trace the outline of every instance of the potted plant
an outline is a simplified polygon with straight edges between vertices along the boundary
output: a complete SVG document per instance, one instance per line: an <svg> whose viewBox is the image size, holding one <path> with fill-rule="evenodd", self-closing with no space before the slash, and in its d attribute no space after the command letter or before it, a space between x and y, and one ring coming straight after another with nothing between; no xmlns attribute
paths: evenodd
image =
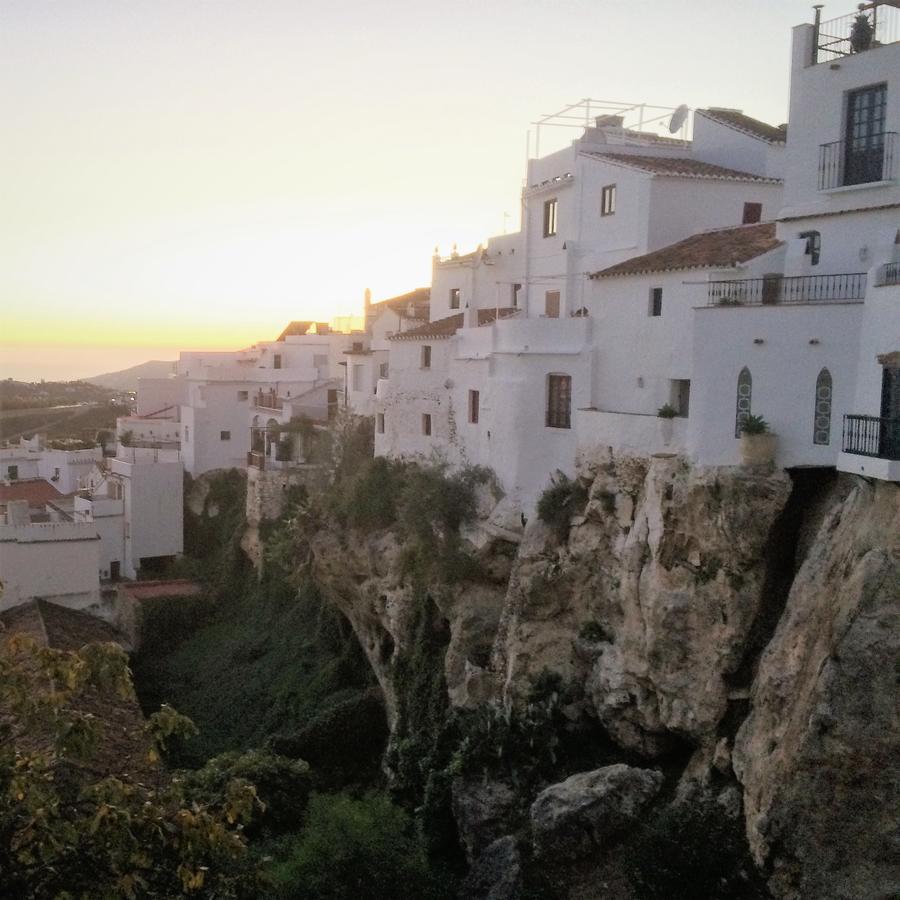
<svg viewBox="0 0 900 900"><path fill-rule="evenodd" d="M664 446L669 446L673 435L674 424L672 420L678 415L677 411L671 404L667 403L658 409L657 414L659 421L659 427L660 433Z"/></svg>
<svg viewBox="0 0 900 900"><path fill-rule="evenodd" d="M741 426L741 457L744 465L765 465L774 462L777 436L771 432L769 425L762 416L748 415L744 420Z"/></svg>
<svg viewBox="0 0 900 900"><path fill-rule="evenodd" d="M860 12L854 19L849 37L852 52L857 53L866 51L871 47L874 36L874 30L871 22L869 18L864 12Z"/></svg>

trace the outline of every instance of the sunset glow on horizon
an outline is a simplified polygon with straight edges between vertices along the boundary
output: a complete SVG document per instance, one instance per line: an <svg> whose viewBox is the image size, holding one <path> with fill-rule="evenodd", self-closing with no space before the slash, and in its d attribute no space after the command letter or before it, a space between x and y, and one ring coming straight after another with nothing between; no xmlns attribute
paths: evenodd
<svg viewBox="0 0 900 900"><path fill-rule="evenodd" d="M330 8L290 0L157 2L0 0L0 99L6 123L0 153L4 174L0 220L0 377L25 377L28 350L84 350L68 372L86 375L115 368L90 352L158 350L235 348L276 337L288 321L360 314L366 287L378 300L430 284L432 248L469 250L493 234L517 229L529 121L588 95L666 105L730 105L776 124L786 120L789 27L811 18L806 1L719 4L714 18L698 8L702 29L685 8L650 1L615 6L570 0L557 3L435 4L401 0L389 9L353 2ZM739 29L756 35L753 40L735 41Z"/></svg>

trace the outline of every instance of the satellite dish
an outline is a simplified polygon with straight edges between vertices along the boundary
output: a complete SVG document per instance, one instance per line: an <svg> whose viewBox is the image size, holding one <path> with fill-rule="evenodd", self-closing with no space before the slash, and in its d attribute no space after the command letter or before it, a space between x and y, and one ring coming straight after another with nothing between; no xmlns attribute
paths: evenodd
<svg viewBox="0 0 900 900"><path fill-rule="evenodd" d="M674 112L671 118L668 126L670 133L675 133L679 131L683 125L689 113L689 109L686 104L681 104Z"/></svg>

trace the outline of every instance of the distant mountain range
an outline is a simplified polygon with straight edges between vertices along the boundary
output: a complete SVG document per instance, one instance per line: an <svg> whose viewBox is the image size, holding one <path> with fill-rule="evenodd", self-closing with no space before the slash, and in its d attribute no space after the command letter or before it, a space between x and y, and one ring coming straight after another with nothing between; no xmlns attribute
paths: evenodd
<svg viewBox="0 0 900 900"><path fill-rule="evenodd" d="M141 364L115 372L107 373L83 379L85 381L91 384L119 391L136 391L138 378L157 377L165 377L175 372L175 361L152 360Z"/></svg>

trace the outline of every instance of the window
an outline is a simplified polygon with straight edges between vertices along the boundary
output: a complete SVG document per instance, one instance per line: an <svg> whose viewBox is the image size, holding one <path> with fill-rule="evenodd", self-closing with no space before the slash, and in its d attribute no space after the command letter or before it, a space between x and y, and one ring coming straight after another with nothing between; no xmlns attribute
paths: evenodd
<svg viewBox="0 0 900 900"><path fill-rule="evenodd" d="M828 445L830 441L832 398L832 378L828 369L823 367L817 378L815 393L814 422L814 444L821 445Z"/></svg>
<svg viewBox="0 0 900 900"><path fill-rule="evenodd" d="M190 431L189 426L185 426L183 431L184 441L186 443L190 442Z"/></svg>
<svg viewBox="0 0 900 900"><path fill-rule="evenodd" d="M282 369L282 358L281 354L275 354L273 361L273 369Z"/></svg>
<svg viewBox="0 0 900 900"><path fill-rule="evenodd" d="M384 413L378 413L376 416L376 427L377 433L381 434L385 434L385 418Z"/></svg>
<svg viewBox="0 0 900 900"><path fill-rule="evenodd" d="M851 185L875 182L884 179L886 102L887 87L885 83L850 92L847 99L847 112L843 185Z"/></svg>
<svg viewBox="0 0 900 900"><path fill-rule="evenodd" d="M690 405L690 380L686 379L676 379L671 381L671 404L680 417L688 417Z"/></svg>
<svg viewBox="0 0 900 900"><path fill-rule="evenodd" d="M430 436L432 432L432 418L430 414L422 414L422 433L426 436Z"/></svg>
<svg viewBox="0 0 900 900"><path fill-rule="evenodd" d="M18 465L9 465L7 468L7 477L10 481L18 479Z"/></svg>
<svg viewBox="0 0 900 900"><path fill-rule="evenodd" d="M560 312L560 291L547 291L545 294L545 316L549 318L559 318Z"/></svg>
<svg viewBox="0 0 900 900"><path fill-rule="evenodd" d="M364 368L362 364L356 364L352 366L352 391L362 391L363 373Z"/></svg>
<svg viewBox="0 0 900 900"><path fill-rule="evenodd" d="M381 362L379 368L379 377L384 379L388 378L389 368L389 362Z"/></svg>
<svg viewBox="0 0 900 900"><path fill-rule="evenodd" d="M743 206L742 224L752 224L761 222L762 210L762 203L758 202L745 202Z"/></svg>
<svg viewBox="0 0 900 900"><path fill-rule="evenodd" d="M558 200L554 198L544 202L543 213L543 235L545 238L557 235L558 218Z"/></svg>
<svg viewBox="0 0 900 900"><path fill-rule="evenodd" d="M231 437L231 433L227 430L222 430L224 431L220 431L220 441L230 441Z"/></svg>
<svg viewBox="0 0 900 900"><path fill-rule="evenodd" d="M249 398L249 392L246 390L241 390L237 392L237 397L238 401L247 401Z"/></svg>
<svg viewBox="0 0 900 900"><path fill-rule="evenodd" d="M801 239L805 239L806 243L805 254L809 256L811 265L816 265L819 263L821 247L821 234L817 231L802 232L797 236Z"/></svg>
<svg viewBox="0 0 900 900"><path fill-rule="evenodd" d="M519 303L519 293L522 287L521 283L513 283L511 286L511 305L514 307L518 307Z"/></svg>
<svg viewBox="0 0 900 900"><path fill-rule="evenodd" d="M616 184L603 186L601 194L601 216L606 216L613 215L616 210Z"/></svg>
<svg viewBox="0 0 900 900"><path fill-rule="evenodd" d="M660 317L662 313L662 309L663 289L659 287L653 287L650 291L648 314L652 317Z"/></svg>
<svg viewBox="0 0 900 900"><path fill-rule="evenodd" d="M479 420L480 402L480 392L477 390L469 390L468 397L469 395L469 422L473 424L477 424Z"/></svg>
<svg viewBox="0 0 900 900"><path fill-rule="evenodd" d="M421 349L421 368L426 369L431 367L431 345L424 345Z"/></svg>
<svg viewBox="0 0 900 900"><path fill-rule="evenodd" d="M460 309L460 288L451 288L449 294L449 305L450 309Z"/></svg>
<svg viewBox="0 0 900 900"><path fill-rule="evenodd" d="M560 374L549 374L548 379L548 388L546 422L547 427L562 428L571 428L571 376Z"/></svg>
<svg viewBox="0 0 900 900"><path fill-rule="evenodd" d="M739 373L737 384L735 424L735 437L740 438L743 423L751 413L752 387L752 377L749 369L745 366Z"/></svg>

